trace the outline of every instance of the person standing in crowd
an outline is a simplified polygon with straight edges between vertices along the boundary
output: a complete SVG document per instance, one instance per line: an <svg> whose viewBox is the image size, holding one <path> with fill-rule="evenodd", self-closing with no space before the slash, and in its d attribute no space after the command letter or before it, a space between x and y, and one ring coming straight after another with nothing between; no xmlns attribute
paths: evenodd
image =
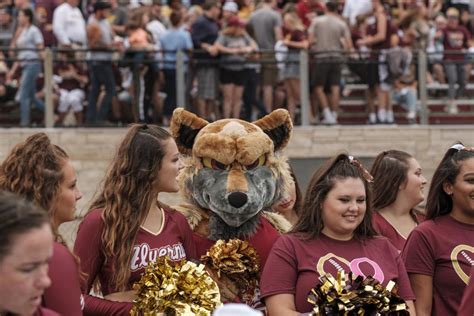
<svg viewBox="0 0 474 316"><path fill-rule="evenodd" d="M20 125L24 127L30 125L31 121L31 104L34 103L35 107L44 111L44 103L36 97L37 88L36 81L41 72L42 65L41 61L43 54L41 51L44 47L43 37L40 31L33 23L34 16L32 10L28 8L21 10L18 16L18 35L12 44L14 48L19 49L17 56L17 60L13 65L7 75L7 82L11 81L18 69L21 68L21 77L19 86L20 112Z"/></svg>
<svg viewBox="0 0 474 316"><path fill-rule="evenodd" d="M405 245L402 254L412 287L416 297L415 306L417 315L456 315L459 307L464 290L468 282L468 274L473 264L471 256L474 245L474 200L472 196L474 189L474 149L465 147L459 143L452 146L446 153L436 169L432 178L426 205L426 220L412 231Z"/></svg>
<svg viewBox="0 0 474 316"><path fill-rule="evenodd" d="M115 82L112 64L112 49L115 47L113 42L114 34L110 24L107 18L111 9L111 5L107 2L100 0L94 4L94 14L89 19L87 29L88 42L90 51L88 54L90 77L90 89L88 99L88 105L86 117L86 123L91 124L104 124L108 122L108 116L112 100L115 94ZM100 93L100 89L102 85L105 87L105 95L100 106L99 114L97 116L97 100Z"/></svg>
<svg viewBox="0 0 474 316"><path fill-rule="evenodd" d="M237 17L238 11L239 13L239 8L236 2L232 1L226 1L223 6L222 9L222 14L221 25L226 28L228 21L232 18Z"/></svg>
<svg viewBox="0 0 474 316"><path fill-rule="evenodd" d="M390 20L387 16L389 14L384 7L382 0L372 0L374 22L368 25L366 35L357 41L357 47L368 46L372 52L369 58L369 63L367 66L367 81L370 89L376 92L378 100L378 107L377 116L375 113L375 108L369 108L369 124L382 123L394 123L394 117L390 95L390 85L387 81L389 73L386 63L386 50L390 48L391 44L390 40L394 32ZM373 105L371 102L369 105Z"/></svg>
<svg viewBox="0 0 474 316"><path fill-rule="evenodd" d="M444 63L446 75L449 87L448 90L448 95L449 101L446 109L449 113L454 114L458 113L457 105L455 100L464 94L467 79L464 60L466 56L462 53L468 48L468 41L470 40L471 36L468 31L464 26L459 25L459 11L455 8L449 8L446 13L447 21L447 27L443 30L444 59ZM459 87L457 91L455 86L457 83Z"/></svg>
<svg viewBox="0 0 474 316"><path fill-rule="evenodd" d="M337 2L331 1L326 3L326 7L327 11L325 15L317 17L313 20L309 29L309 44L314 47L312 50L315 54L316 63L313 69L311 77L313 86L321 106L323 115L322 123L331 125L337 123L337 119L340 95L340 86L342 66L344 59L344 55L342 51L347 49L352 50L353 48L350 30L346 24L337 13ZM330 98L326 95L324 90L326 86L330 86Z"/></svg>
<svg viewBox="0 0 474 316"><path fill-rule="evenodd" d="M12 194L0 193L0 315L42 316L58 316L59 314L40 306L43 293L50 286L51 281L48 275L48 265L53 253L53 237L46 213L33 204L27 202Z"/></svg>
<svg viewBox="0 0 474 316"><path fill-rule="evenodd" d="M216 41L215 46L221 55L220 78L223 96L223 109L222 114L223 118L235 118L239 119L240 115L244 85L247 80L248 71L246 69L245 63L248 55L256 52L258 48L255 42L245 31L245 24L236 16L231 18L227 21L227 25L223 30Z"/></svg>
<svg viewBox="0 0 474 316"><path fill-rule="evenodd" d="M192 56L196 59L195 72L197 83L197 107L196 111L198 116L207 118L212 121L211 115L217 113L211 113L216 110L214 101L217 97L218 75L218 65L212 63L213 59L219 53L214 44L219 34L219 29L218 20L220 13L220 2L213 0L207 0L203 5L203 9L204 13L198 18L191 28L191 35L194 47L197 52Z"/></svg>
<svg viewBox="0 0 474 316"><path fill-rule="evenodd" d="M310 289L316 286L320 276L330 272L334 277L340 269L363 276L371 275L376 271L374 278L386 285L390 280L394 280L398 287L398 293L407 303L408 307L412 310L415 297L412 292L407 274L401 256L395 247L384 237L377 236L371 224L372 209L369 183L370 175L357 160L345 154L339 154L329 160L314 173L304 197L302 213L291 233L280 237L275 243L268 258L261 277L261 296L265 303L269 316L288 316L311 312L312 306L307 300Z"/></svg>
<svg viewBox="0 0 474 316"><path fill-rule="evenodd" d="M414 208L424 200L424 196L423 189L427 182L422 173L422 170L417 160L409 154L405 152L397 150L388 150L381 153L376 157L371 169L371 173L374 178L372 186L373 190L373 206L375 211L372 220L374 228L379 234L388 238L400 252L403 248L407 238L411 232L425 217Z"/></svg>
<svg viewBox="0 0 474 316"><path fill-rule="evenodd" d="M300 187L297 179L293 169L290 166L290 174L293 180L293 184L285 196L284 196L272 206L272 210L280 214L286 218L292 225L296 224L301 215L302 209L302 199L303 199Z"/></svg>
<svg viewBox="0 0 474 316"><path fill-rule="evenodd" d="M188 61L189 60L188 55L191 51L193 47L192 39L189 32L182 28L183 18L182 12L177 11L173 11L170 16L171 26L160 40L162 49L164 50L164 58L163 69L165 81L164 90L166 97L164 104L163 119L163 125L168 126L169 122L174 109L178 106L181 107L185 107L185 104L177 104L176 89L176 53L181 50L185 55L184 64L185 62L185 77L187 73Z"/></svg>
<svg viewBox="0 0 474 316"><path fill-rule="evenodd" d="M13 36L14 30L14 26L12 17L12 13L10 8L1 8L0 11L0 46L4 46L5 47L10 45Z"/></svg>
<svg viewBox="0 0 474 316"><path fill-rule="evenodd" d="M296 4L296 12L302 21L306 28L308 28L312 22L313 19L319 15L324 14L325 8L324 1L320 0L298 0Z"/></svg>
<svg viewBox="0 0 474 316"><path fill-rule="evenodd" d="M267 113L271 112L273 109L273 90L277 84L278 76L278 71L275 57L273 52L268 52L274 50L276 42L283 39L282 34L282 18L279 12L275 10L277 6L276 0L263 0L258 9L251 14L248 23L249 28L250 28L259 49L263 51L261 55L261 59L263 62L261 70L261 85L263 92L263 100Z"/></svg>
<svg viewBox="0 0 474 316"><path fill-rule="evenodd" d="M167 256L172 262L184 259L196 259L196 251L191 230L184 216L158 201L159 194L163 192L177 192L179 188L176 178L180 167L179 153L175 141L167 131L155 125L137 124L131 126L121 143L103 181L103 186L92 203L91 209L80 224L74 248L75 253L80 257L81 270L87 274L82 287L85 297L85 315L129 315L135 295L132 285L139 280L146 266L160 256ZM99 289L104 298L95 297L88 294L94 286Z"/></svg>
<svg viewBox="0 0 474 316"><path fill-rule="evenodd" d="M78 8L79 0L67 0L54 10L53 15L52 24L53 32L59 45L70 47L86 47L87 41L85 20L80 9Z"/></svg>
<svg viewBox="0 0 474 316"><path fill-rule="evenodd" d="M82 316L82 297L80 287L78 264L77 260L69 250L59 232L59 226L63 223L75 220L76 202L83 197L77 186L77 176L71 161L65 151L57 145L52 144L47 135L43 133L38 133L29 137L24 141L15 146L0 166L0 190L12 192L41 207L48 214L55 239L53 255L49 262L49 277L52 282L52 286L45 290L42 300L42 305L63 315Z"/></svg>
<svg viewBox="0 0 474 316"><path fill-rule="evenodd" d="M305 32L305 28L297 14L293 12L284 13L283 20L284 25L283 32L284 37L283 42L288 49L286 60L283 68L282 75L285 85L287 96L287 107L293 122L295 122L296 108L300 98L300 82L299 78L300 72L299 58L301 50L306 50L308 47L308 40Z"/></svg>

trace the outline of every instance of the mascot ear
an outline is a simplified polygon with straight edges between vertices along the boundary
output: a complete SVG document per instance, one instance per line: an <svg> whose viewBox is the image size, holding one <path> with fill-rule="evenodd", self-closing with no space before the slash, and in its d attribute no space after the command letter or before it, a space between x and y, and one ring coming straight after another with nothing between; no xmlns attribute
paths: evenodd
<svg viewBox="0 0 474 316"><path fill-rule="evenodd" d="M283 149L288 143L291 136L292 129L293 127L290 115L288 111L284 109L277 109L264 117L252 123L261 128L272 140L274 144L274 150L277 151Z"/></svg>
<svg viewBox="0 0 474 316"><path fill-rule="evenodd" d="M193 146L196 136L203 127L209 124L206 120L200 118L194 114L181 108L176 108L173 113L170 124L170 130L172 135L176 142L180 152L183 154L191 155Z"/></svg>

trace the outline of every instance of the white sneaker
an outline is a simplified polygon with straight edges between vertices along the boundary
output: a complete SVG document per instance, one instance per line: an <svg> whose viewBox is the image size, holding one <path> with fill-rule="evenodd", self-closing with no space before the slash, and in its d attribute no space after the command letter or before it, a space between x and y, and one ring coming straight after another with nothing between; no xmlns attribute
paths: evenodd
<svg viewBox="0 0 474 316"><path fill-rule="evenodd" d="M385 123L387 120L387 113L385 109L380 109L379 111L378 109L377 115L378 121L381 123Z"/></svg>
<svg viewBox="0 0 474 316"><path fill-rule="evenodd" d="M332 125L336 124L336 121L333 116L331 112L328 108L327 108L323 110L323 121L322 119L321 123L327 125Z"/></svg>
<svg viewBox="0 0 474 316"><path fill-rule="evenodd" d="M415 120L416 118L416 112L414 111L409 111L406 116L407 119L410 120Z"/></svg>
<svg viewBox="0 0 474 316"><path fill-rule="evenodd" d="M369 124L376 124L377 120L377 117L375 113L371 112L370 114L369 112Z"/></svg>
<svg viewBox="0 0 474 316"><path fill-rule="evenodd" d="M390 124L393 124L394 122L394 115L393 111L387 111L386 122Z"/></svg>
<svg viewBox="0 0 474 316"><path fill-rule="evenodd" d="M449 113L450 114L458 114L459 111L457 106L455 102L454 101L450 101L445 108L445 111Z"/></svg>

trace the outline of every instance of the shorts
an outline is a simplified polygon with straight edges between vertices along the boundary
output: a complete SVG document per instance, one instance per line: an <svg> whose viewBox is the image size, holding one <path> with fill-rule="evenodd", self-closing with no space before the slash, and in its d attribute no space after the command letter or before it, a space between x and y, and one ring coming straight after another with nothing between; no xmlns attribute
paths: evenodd
<svg viewBox="0 0 474 316"><path fill-rule="evenodd" d="M319 86L317 87L324 86L322 87L329 86L339 86L341 79L341 70L342 72L341 62L334 59L332 60L317 60L312 68L311 79L311 87Z"/></svg>
<svg viewBox="0 0 474 316"><path fill-rule="evenodd" d="M378 63L373 61L369 61L367 65L367 79L366 83L368 84L369 88L373 89L375 86L379 85L380 81L379 76L379 67Z"/></svg>
<svg viewBox="0 0 474 316"><path fill-rule="evenodd" d="M71 107L75 113L83 111L83 104L85 97L85 92L81 89L76 89L70 90L60 89L60 94L58 112L62 113L66 113Z"/></svg>
<svg viewBox="0 0 474 316"><path fill-rule="evenodd" d="M244 86L245 82L247 81L248 75L248 71L246 70L238 70L238 71L221 68L220 73L220 83L223 84L232 84L240 86Z"/></svg>
<svg viewBox="0 0 474 316"><path fill-rule="evenodd" d="M278 80L278 69L275 57L273 53L263 53L261 58L263 63L262 62L261 73L261 85L264 86L274 86L277 84Z"/></svg>
<svg viewBox="0 0 474 316"><path fill-rule="evenodd" d="M196 69L197 91L197 97L199 97L208 100L217 99L218 73L218 68L212 67L206 66L208 67L200 67Z"/></svg>

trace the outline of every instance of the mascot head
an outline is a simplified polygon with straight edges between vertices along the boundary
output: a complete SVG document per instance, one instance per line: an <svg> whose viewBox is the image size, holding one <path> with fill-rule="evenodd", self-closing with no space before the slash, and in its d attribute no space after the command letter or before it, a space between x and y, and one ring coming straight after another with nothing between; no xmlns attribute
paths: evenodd
<svg viewBox="0 0 474 316"><path fill-rule="evenodd" d="M183 195L191 203L209 213L209 238L214 240L247 237L252 235L256 230L261 212L271 207L287 189L293 180L289 174L289 167L285 157L275 154L286 146L291 135L292 125L289 113L281 108L259 120L252 123L236 119L225 119L210 123L183 109L179 108L174 111L170 129L181 153L185 155L184 166L179 175L179 181Z"/></svg>

